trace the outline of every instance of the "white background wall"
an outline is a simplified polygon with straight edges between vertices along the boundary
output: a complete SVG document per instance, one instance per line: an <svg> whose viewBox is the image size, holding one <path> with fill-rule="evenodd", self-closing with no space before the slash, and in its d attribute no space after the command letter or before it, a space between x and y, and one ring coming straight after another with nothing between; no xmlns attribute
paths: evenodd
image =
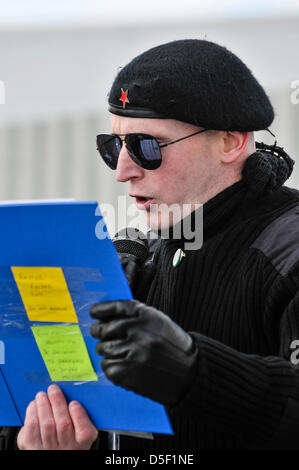
<svg viewBox="0 0 299 470"><path fill-rule="evenodd" d="M71 197L79 199L89 199L115 203L117 195L126 193L126 186L114 182L114 174L101 163L95 149L95 134L109 129L109 117L107 111L107 93L119 67L144 50L160 43L182 38L206 38L226 46L238 55L251 69L267 91L275 105L276 117L271 129L276 134L279 145L283 146L297 162L293 176L287 184L299 188L299 104L291 104L292 82L299 79L298 49L299 39L299 17L245 18L212 20L213 14L203 20L192 21L191 16L185 22L174 20L168 24L165 15L156 22L145 22L140 25L120 20L121 12L117 11L117 26L110 22L82 27L78 23L73 27L38 26L22 28L6 24L0 30L0 78L5 84L5 104L0 105L0 199ZM262 135L264 141L273 142L272 138Z"/></svg>

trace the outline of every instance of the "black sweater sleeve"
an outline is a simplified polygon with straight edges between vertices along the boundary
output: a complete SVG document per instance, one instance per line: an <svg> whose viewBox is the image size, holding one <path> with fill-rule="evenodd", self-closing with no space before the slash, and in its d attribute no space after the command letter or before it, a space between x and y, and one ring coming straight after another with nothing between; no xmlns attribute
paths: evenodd
<svg viewBox="0 0 299 470"><path fill-rule="evenodd" d="M3 450L18 450L17 443L17 439L18 433L20 429L19 427L0 427L0 451Z"/></svg>

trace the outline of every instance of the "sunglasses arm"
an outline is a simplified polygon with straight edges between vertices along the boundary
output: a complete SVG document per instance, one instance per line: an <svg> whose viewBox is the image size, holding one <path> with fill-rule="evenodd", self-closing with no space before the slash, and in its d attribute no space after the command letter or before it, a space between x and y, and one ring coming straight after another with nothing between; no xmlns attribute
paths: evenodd
<svg viewBox="0 0 299 470"><path fill-rule="evenodd" d="M160 148L162 148L170 145L181 141L193 136L204 132L210 130L208 129L205 129L198 131L189 135L178 139L174 141L170 142L166 144L159 145Z"/></svg>

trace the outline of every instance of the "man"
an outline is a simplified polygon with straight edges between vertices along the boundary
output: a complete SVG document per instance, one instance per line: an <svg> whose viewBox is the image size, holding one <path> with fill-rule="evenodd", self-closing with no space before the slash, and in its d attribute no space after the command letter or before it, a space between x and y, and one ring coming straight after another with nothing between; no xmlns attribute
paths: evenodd
<svg viewBox="0 0 299 470"><path fill-rule="evenodd" d="M121 437L121 448L191 449L298 448L299 400L298 371L291 358L293 340L299 339L299 191L282 186L291 173L293 161L278 147L259 144L256 152L253 131L268 128L273 119L273 109L264 91L245 65L230 51L211 42L199 40L181 40L162 45L141 54L120 71L114 82L109 97L112 135L98 135L98 148L104 161L116 171L117 181L129 183L129 191L140 209L146 211L149 225L159 231L167 226L166 217L156 208L177 204L181 209L203 203L203 247L195 250L185 250L184 231L181 238L162 239L154 254L155 274L147 290L145 303L135 300L96 304L91 309L91 316L97 320L91 329L92 335L100 339L96 350L103 357L101 364L106 376L115 383L164 404L167 408L175 436L155 435L153 441ZM28 407L26 421L18 436L19 448L60 448L64 445L90 447L96 438L96 431L79 404L80 426L65 402L60 390L51 388L48 394L39 395ZM68 445L63 430L68 429ZM196 227L194 210L190 215ZM142 284L142 270L137 281ZM84 433L84 438L78 443L80 433Z"/></svg>

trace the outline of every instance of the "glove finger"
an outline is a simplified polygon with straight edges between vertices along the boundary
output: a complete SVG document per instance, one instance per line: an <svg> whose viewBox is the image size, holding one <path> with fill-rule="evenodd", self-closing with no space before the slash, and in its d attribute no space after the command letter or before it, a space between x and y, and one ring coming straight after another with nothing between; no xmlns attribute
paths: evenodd
<svg viewBox="0 0 299 470"><path fill-rule="evenodd" d="M126 365L124 365L120 359L108 359L104 358L101 362L101 367L107 378L115 384L117 385L124 386L125 379L124 381L124 379L128 372L127 371Z"/></svg>
<svg viewBox="0 0 299 470"><path fill-rule="evenodd" d="M138 277L140 272L140 268L137 262L135 257L127 254L121 253L120 252L119 256L125 275L132 291L136 288L136 286L138 283Z"/></svg>
<svg viewBox="0 0 299 470"><path fill-rule="evenodd" d="M103 322L105 322L115 318L125 318L135 316L138 314L135 310L136 303L133 301L123 301L114 301L98 303L93 305L90 310L90 316Z"/></svg>
<svg viewBox="0 0 299 470"><path fill-rule="evenodd" d="M90 328L90 333L94 338L98 338L101 339L102 324L99 322L95 322L97 323L93 323Z"/></svg>
<svg viewBox="0 0 299 470"><path fill-rule="evenodd" d="M141 272L141 276L139 272L139 275L140 279L139 279L137 284L135 281L134 297L140 301L145 302L152 282L155 274L156 270L155 264L149 259L143 264Z"/></svg>
<svg viewBox="0 0 299 470"><path fill-rule="evenodd" d="M101 356L105 356L107 358L115 358L113 359L121 358L125 358L128 354L130 350L129 344L122 340L117 340L113 341L102 341L97 343L96 348L96 353Z"/></svg>
<svg viewBox="0 0 299 470"><path fill-rule="evenodd" d="M123 339L128 337L129 330L135 325L137 319L134 318L130 319L122 319L112 320L106 323L100 323L102 322L95 323L91 326L90 330L91 336L98 338L102 341L117 339Z"/></svg>
<svg viewBox="0 0 299 470"><path fill-rule="evenodd" d="M129 284L131 288L134 288L135 284L136 284L138 276L139 271L140 273L140 269L138 266L134 261L130 260L126 263L126 264L124 271Z"/></svg>

